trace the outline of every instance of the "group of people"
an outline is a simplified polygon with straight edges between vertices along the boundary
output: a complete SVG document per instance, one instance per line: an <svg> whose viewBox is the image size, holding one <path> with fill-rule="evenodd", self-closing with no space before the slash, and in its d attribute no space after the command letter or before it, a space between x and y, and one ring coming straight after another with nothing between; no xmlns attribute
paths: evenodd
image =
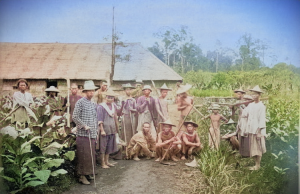
<svg viewBox="0 0 300 194"><path fill-rule="evenodd" d="M76 83L71 84L71 94L68 99L60 100L57 95L58 89L52 86L46 89L49 98L64 103L50 106L53 115L58 115L64 107L69 107L71 116L71 126L76 128L76 135L77 155L78 161L77 168L77 172L80 177L79 181L84 184L90 184L89 179L93 179L94 168L97 161L101 162L101 167L107 169L117 164L109 158L112 154L120 152L120 147L124 147L125 157L139 162L141 156L145 156L147 159L156 158L156 161L169 160L177 161L180 159L192 158L193 153L199 152L203 147L200 141L197 131L198 124L192 121L185 121L194 106L193 98L187 95L187 91L191 88L191 85L179 85L176 92L176 99L177 109L180 115L178 125L175 125L171 122L168 109L168 102L166 98L170 89L165 84L159 88L160 96L157 98L151 97L152 89L150 85L146 85L142 86L143 81L137 80L136 85L132 86L130 83L122 85L125 96L119 97L119 95L108 87L107 83L103 82L100 88L96 87L93 81L85 81L82 91L84 97L77 94L78 88ZM266 133L265 124L265 108L260 99L261 91L257 85L251 91L253 96L245 95L244 91L240 89L235 91L239 99L236 104L231 106L233 114L238 111L238 120L237 129L234 133L223 136L223 139L236 137L240 145L240 152L242 156L251 157L255 157L256 164L251 170L255 170L259 169L262 154L266 151L265 144L265 137ZM19 110L14 113L12 120L19 120L27 115L30 103L33 103L31 94L25 91L29 87L26 80L22 79L16 83L20 91L14 94L14 105L20 106ZM220 129L221 121L228 122L226 118L219 113L220 107L217 103L211 106L212 114L208 116L204 116L202 119L210 118L211 122L209 132L209 146L213 149L218 149L220 144ZM119 122L121 118L121 127L119 127ZM178 130L172 130L174 126ZM120 103L116 103L117 99Z"/></svg>

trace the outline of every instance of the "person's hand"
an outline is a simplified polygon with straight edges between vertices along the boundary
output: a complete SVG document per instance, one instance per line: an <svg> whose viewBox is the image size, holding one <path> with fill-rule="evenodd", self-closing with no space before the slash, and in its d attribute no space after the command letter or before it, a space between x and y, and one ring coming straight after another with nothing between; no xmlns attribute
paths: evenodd
<svg viewBox="0 0 300 194"><path fill-rule="evenodd" d="M67 103L66 106L69 107L70 107L70 103Z"/></svg>
<svg viewBox="0 0 300 194"><path fill-rule="evenodd" d="M101 136L106 136L106 134L104 130L100 132L101 134Z"/></svg>
<svg viewBox="0 0 300 194"><path fill-rule="evenodd" d="M262 136L261 132L258 132L257 135L257 139L260 139Z"/></svg>
<svg viewBox="0 0 300 194"><path fill-rule="evenodd" d="M85 126L84 128L85 130L89 130L91 128L89 126Z"/></svg>

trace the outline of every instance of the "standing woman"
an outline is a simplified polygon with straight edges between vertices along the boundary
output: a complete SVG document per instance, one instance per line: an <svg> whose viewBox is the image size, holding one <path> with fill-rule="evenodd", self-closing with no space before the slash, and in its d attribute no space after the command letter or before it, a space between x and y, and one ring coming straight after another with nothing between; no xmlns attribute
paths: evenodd
<svg viewBox="0 0 300 194"><path fill-rule="evenodd" d="M262 156L262 154L266 152L265 140L266 134L266 108L264 104L260 101L260 97L262 92L258 85L249 91L252 91L252 95L254 102L250 103L247 108L247 115L242 115L248 117L248 119L245 131L245 136L249 136L247 138L249 147L244 149L244 154L247 150L247 154L245 156L249 157L253 157L255 161L255 166L251 167L250 170L257 170L260 168L260 164ZM246 139L243 140L246 141Z"/></svg>
<svg viewBox="0 0 300 194"><path fill-rule="evenodd" d="M95 168L96 161L95 160L95 144L97 136L97 121L96 104L91 101L94 94L95 89L98 89L91 80L89 81L85 81L84 86L83 92L85 93L85 97L78 100L75 107L72 118L76 124L77 128L77 136L76 140L77 150L77 155L78 159L77 170L78 175L80 176L79 181L84 184L91 184L86 178L93 179L93 168ZM94 164L94 167L91 165Z"/></svg>

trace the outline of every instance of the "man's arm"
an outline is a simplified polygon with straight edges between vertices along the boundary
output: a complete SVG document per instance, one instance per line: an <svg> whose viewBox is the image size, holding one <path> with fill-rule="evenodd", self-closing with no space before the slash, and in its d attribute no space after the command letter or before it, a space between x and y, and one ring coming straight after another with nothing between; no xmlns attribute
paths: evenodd
<svg viewBox="0 0 300 194"><path fill-rule="evenodd" d="M83 108L82 105L81 101L78 101L75 105L75 106L72 118L73 120L76 124L78 129L86 128L84 127L87 126L81 119L80 116L81 118L82 108Z"/></svg>
<svg viewBox="0 0 300 194"><path fill-rule="evenodd" d="M158 114L165 120L165 118L163 114L160 109L159 99L158 97L155 101L155 106Z"/></svg>

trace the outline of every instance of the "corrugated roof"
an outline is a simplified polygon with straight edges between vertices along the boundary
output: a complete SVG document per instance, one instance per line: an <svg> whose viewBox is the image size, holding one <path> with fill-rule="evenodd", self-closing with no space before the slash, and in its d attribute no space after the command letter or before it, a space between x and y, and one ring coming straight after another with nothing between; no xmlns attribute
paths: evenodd
<svg viewBox="0 0 300 194"><path fill-rule="evenodd" d="M100 43L27 43L0 43L0 79L17 79L21 78L32 79L81 79L108 80L111 69L111 44ZM138 43L130 43L122 46L118 45L116 49L116 60L114 81L123 81L140 79L145 80L182 80L182 77L161 61L149 51L145 49Z"/></svg>
<svg viewBox="0 0 300 194"><path fill-rule="evenodd" d="M117 46L116 51L116 58L115 70L113 78L114 81L129 81L138 79L145 80L173 80L178 81L184 79L179 75L175 71L160 60L149 51L145 49L138 43L130 43L123 46Z"/></svg>

